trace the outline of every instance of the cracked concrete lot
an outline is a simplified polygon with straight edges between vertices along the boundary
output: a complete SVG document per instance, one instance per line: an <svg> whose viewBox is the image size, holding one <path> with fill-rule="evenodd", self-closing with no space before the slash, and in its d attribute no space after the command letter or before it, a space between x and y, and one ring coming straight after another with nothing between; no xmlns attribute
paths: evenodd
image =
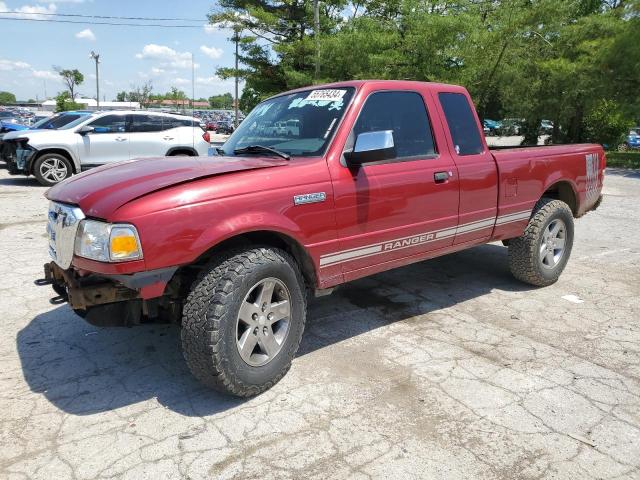
<svg viewBox="0 0 640 480"><path fill-rule="evenodd" d="M508 272L506 249L495 243L348 284L331 296L311 301L303 345L288 375L269 392L248 401L226 397L202 388L190 375L181 356L177 327L160 325L126 329L98 329L86 324L65 305L50 305L51 289L33 285L47 259L44 189L31 179L10 176L0 169L0 299L3 333L0 337L0 479L88 479L100 478L158 479L370 479L640 479L640 172L608 171L602 208L578 221L573 255L558 284L540 290L514 281Z"/></svg>

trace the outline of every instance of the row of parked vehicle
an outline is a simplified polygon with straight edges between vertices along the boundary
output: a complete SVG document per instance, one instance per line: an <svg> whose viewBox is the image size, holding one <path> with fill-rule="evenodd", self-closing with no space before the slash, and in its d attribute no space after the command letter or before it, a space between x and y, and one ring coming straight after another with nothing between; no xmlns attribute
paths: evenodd
<svg viewBox="0 0 640 480"><path fill-rule="evenodd" d="M205 126L206 130L219 134L231 134L235 130L234 121L234 112L227 110L195 110L193 113L194 116L200 119ZM238 119L240 123L244 119L244 115L240 114Z"/></svg>
<svg viewBox="0 0 640 480"><path fill-rule="evenodd" d="M212 154L209 135L200 119L183 115L146 111L118 111L92 112L79 111L60 113L39 124L17 130L2 124L0 131L7 129L0 140L0 159L6 162L9 173L16 175L33 175L42 185L51 186L81 171L97 166L135 158L169 156L204 156Z"/></svg>
<svg viewBox="0 0 640 480"><path fill-rule="evenodd" d="M521 135L525 121L524 119L512 118L507 118L499 121L487 119L483 120L483 127L485 135L490 136L514 136ZM553 122L549 120L541 120L539 128L539 135L548 135L552 133L553 129Z"/></svg>

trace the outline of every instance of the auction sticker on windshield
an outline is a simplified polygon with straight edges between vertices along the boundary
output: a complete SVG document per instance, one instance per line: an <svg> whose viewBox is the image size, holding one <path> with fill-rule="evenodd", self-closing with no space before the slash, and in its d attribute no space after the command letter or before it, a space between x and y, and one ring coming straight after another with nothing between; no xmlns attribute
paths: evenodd
<svg viewBox="0 0 640 480"><path fill-rule="evenodd" d="M323 89L319 90L313 90L304 101L334 101L342 99L346 92L346 90L332 89Z"/></svg>

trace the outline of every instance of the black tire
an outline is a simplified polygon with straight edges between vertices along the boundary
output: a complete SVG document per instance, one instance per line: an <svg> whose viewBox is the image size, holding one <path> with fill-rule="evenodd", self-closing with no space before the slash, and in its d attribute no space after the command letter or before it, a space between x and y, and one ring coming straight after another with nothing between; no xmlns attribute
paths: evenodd
<svg viewBox="0 0 640 480"><path fill-rule="evenodd" d="M509 263L511 272L517 279L535 286L547 286L556 282L566 265L571 253L574 235L573 215L568 205L561 201L543 197L536 205L523 235L509 240L508 253ZM560 220L565 226L564 250L554 266L545 265L544 260L540 259L544 240L544 236L548 226L556 220Z"/></svg>
<svg viewBox="0 0 640 480"><path fill-rule="evenodd" d="M69 177L73 174L73 169L70 161L62 155L55 153L47 153L49 154L44 154L37 158L33 166L33 174L39 183L44 186L52 186ZM53 174L47 174L46 165L53 163L60 165L60 171L64 170L64 175L61 174L56 180Z"/></svg>
<svg viewBox="0 0 640 480"><path fill-rule="evenodd" d="M303 278L295 261L290 255L279 249L264 247L256 247L247 249L232 250L221 255L203 270L192 286L183 310L181 339L184 357L193 375L206 385L222 392L242 397L256 395L272 387L285 375L299 346L304 328L306 313L306 299ZM278 353L267 363L261 366L252 366L241 357L237 343L237 323L240 307L251 290L259 281L273 277L285 285L290 296L289 328Z"/></svg>

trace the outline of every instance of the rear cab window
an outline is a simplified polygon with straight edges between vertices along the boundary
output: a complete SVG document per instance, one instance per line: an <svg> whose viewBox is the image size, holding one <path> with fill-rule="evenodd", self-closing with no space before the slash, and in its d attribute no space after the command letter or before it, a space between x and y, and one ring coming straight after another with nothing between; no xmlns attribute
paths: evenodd
<svg viewBox="0 0 640 480"><path fill-rule="evenodd" d="M456 153L461 156L481 154L484 150L484 146L473 110L466 96L460 93L439 92L438 96L449 128Z"/></svg>

